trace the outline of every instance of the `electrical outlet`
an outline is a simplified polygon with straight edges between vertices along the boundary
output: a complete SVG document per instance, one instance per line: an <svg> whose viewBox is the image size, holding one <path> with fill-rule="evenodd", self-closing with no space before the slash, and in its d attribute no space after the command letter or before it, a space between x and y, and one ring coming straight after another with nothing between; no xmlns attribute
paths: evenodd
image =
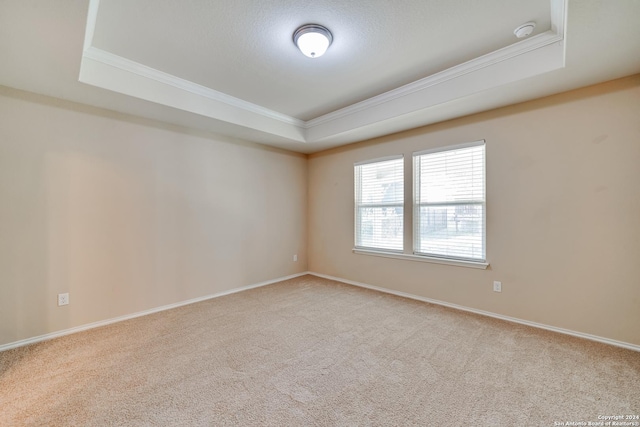
<svg viewBox="0 0 640 427"><path fill-rule="evenodd" d="M499 281L494 281L493 284L493 291L496 292L501 292L501 282Z"/></svg>
<svg viewBox="0 0 640 427"><path fill-rule="evenodd" d="M298 257L296 253L294 256L293 254L293 261L296 262L298 261Z"/></svg>
<svg viewBox="0 0 640 427"><path fill-rule="evenodd" d="M68 305L69 303L69 293L60 293L62 294L58 294L58 306Z"/></svg>

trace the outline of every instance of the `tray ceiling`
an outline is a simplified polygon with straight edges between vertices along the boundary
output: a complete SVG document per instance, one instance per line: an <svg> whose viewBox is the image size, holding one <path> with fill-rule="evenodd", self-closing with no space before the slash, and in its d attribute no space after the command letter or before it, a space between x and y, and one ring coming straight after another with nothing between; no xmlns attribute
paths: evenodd
<svg viewBox="0 0 640 427"><path fill-rule="evenodd" d="M218 2L207 0L135 0L6 0L0 4L0 84L186 127L308 153L532 99L640 72L640 32L634 18L640 15L640 2L633 0L489 0L480 2L465 0L410 0L401 3L388 1L286 0ZM301 55L290 38L297 26L312 22L325 25L333 32L334 42L325 56L314 60ZM520 40L513 35L514 27L531 20L537 23L533 36Z"/></svg>
<svg viewBox="0 0 640 427"><path fill-rule="evenodd" d="M309 120L420 79L518 42L513 29L529 20L537 23L534 35L551 30L550 0L524 0L471 2L464 0L433 1L409 0L399 3L386 0L345 1L341 0L310 1L306 0L257 2L253 0L238 0L231 2L212 2L207 0L171 1L143 0L100 0L92 43L94 47L177 77L301 120ZM303 57L291 41L295 28L310 22L325 24L334 34L334 42L325 56L315 59ZM495 19L498 10L501 19Z"/></svg>
<svg viewBox="0 0 640 427"><path fill-rule="evenodd" d="M473 2L459 0L442 2L409 1L400 8L390 1L354 2L347 6L328 0L321 2L322 7L314 11L316 3L277 1L257 4L249 0L223 6L197 0L179 3L146 1L90 0L80 81L97 86L303 143L321 141L441 104L513 81L564 67L564 27L565 5L563 0L525 0ZM333 28L335 43L324 57L312 59L301 56L291 41L291 34L298 26L309 22L310 16L317 16L316 21ZM541 21L536 34L520 42L513 34L512 28L531 20ZM489 19L499 11L500 19Z"/></svg>

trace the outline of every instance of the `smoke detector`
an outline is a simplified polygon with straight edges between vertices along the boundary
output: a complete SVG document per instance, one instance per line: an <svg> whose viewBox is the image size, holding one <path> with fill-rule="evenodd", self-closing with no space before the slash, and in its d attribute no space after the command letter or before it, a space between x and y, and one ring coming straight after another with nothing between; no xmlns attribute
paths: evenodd
<svg viewBox="0 0 640 427"><path fill-rule="evenodd" d="M532 34L533 31L536 25L535 22L528 22L522 25L521 25L514 30L514 34L515 34L517 38L523 38L527 37Z"/></svg>

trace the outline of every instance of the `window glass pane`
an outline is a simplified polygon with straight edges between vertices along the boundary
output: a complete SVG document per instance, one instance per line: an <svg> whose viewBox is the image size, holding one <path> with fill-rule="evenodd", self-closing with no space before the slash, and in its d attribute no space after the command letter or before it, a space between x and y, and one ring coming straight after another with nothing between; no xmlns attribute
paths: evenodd
<svg viewBox="0 0 640 427"><path fill-rule="evenodd" d="M355 214L356 218L355 225L356 230L355 243L357 247L403 251L403 217L404 195L404 158L395 159L363 164L355 166Z"/></svg>
<svg viewBox="0 0 640 427"><path fill-rule="evenodd" d="M419 156L419 168L421 172L420 183L420 200L427 203L478 200L484 200L484 145L440 152Z"/></svg>
<svg viewBox="0 0 640 427"><path fill-rule="evenodd" d="M356 245L362 247L377 248L395 250L402 250L403 246L403 207L385 207L381 208L365 207L359 208L361 225L360 240Z"/></svg>
<svg viewBox="0 0 640 427"><path fill-rule="evenodd" d="M361 184L360 188L361 194L360 199L360 203L365 204L402 204L404 198L403 159L392 160L355 166L359 169Z"/></svg>
<svg viewBox="0 0 640 427"><path fill-rule="evenodd" d="M419 245L415 252L431 255L455 258L478 259L484 259L484 247L483 243L484 217L482 205L467 204L460 205L429 207L421 207L418 223Z"/></svg>

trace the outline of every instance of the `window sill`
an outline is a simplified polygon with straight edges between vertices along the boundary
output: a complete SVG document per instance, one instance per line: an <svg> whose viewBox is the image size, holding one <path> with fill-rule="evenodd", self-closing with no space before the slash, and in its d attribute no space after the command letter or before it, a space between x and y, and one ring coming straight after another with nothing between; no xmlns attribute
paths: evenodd
<svg viewBox="0 0 640 427"><path fill-rule="evenodd" d="M432 263L449 265L479 269L487 269L490 263L447 259L432 257L409 254L397 253L372 250L356 248L354 248L353 253L365 255L376 256L397 259Z"/></svg>

